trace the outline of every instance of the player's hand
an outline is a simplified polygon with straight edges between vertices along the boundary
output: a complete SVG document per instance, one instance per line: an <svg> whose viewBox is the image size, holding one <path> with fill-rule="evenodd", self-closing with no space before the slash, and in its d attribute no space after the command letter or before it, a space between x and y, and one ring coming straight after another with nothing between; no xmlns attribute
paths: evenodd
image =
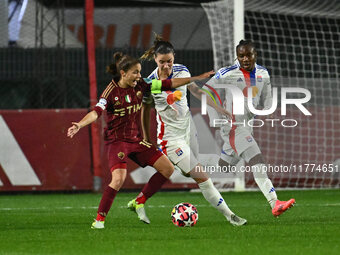
<svg viewBox="0 0 340 255"><path fill-rule="evenodd" d="M225 109L223 108L218 108L218 112L223 115L227 117L227 118L231 120L233 118L231 113Z"/></svg>
<svg viewBox="0 0 340 255"><path fill-rule="evenodd" d="M212 70L212 71L207 72L202 74L196 77L199 79L200 80L201 80L209 78L216 73Z"/></svg>
<svg viewBox="0 0 340 255"><path fill-rule="evenodd" d="M79 123L76 122L72 122L73 125L68 129L67 135L68 137L73 138L74 135L79 131L81 127L80 127Z"/></svg>

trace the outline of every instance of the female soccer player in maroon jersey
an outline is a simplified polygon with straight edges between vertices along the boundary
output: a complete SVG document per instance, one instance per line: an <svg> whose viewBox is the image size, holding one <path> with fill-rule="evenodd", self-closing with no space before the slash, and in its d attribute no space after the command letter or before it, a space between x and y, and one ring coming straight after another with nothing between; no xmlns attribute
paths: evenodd
<svg viewBox="0 0 340 255"><path fill-rule="evenodd" d="M99 205L97 217L93 223L92 228L99 229L104 228L104 222L115 197L125 180L127 172L127 156L142 167L148 165L153 166L157 171L150 179L144 187L142 191L144 202L159 190L172 174L174 170L173 166L166 156L161 153L155 146L143 140L140 130L140 112L142 105L142 101L144 93L161 93L161 91L173 89L191 82L197 80L208 78L215 72L208 72L196 77L180 78L165 80L153 80L141 78L141 65L139 60L118 52L114 54L114 62L108 67L108 71L113 74L113 80L106 88L102 94L99 101L94 109L90 112L79 122L72 122L72 126L68 130L68 136L72 138L81 128L93 122L106 110L108 119L104 138L106 143L108 154L109 164L112 175L112 180L104 192ZM141 203L134 206L139 218L146 223L150 223L144 211L144 203Z"/></svg>

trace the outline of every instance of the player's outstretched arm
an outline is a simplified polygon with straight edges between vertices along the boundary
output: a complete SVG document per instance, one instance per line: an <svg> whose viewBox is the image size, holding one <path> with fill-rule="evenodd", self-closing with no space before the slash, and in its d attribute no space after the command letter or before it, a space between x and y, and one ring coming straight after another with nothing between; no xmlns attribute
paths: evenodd
<svg viewBox="0 0 340 255"><path fill-rule="evenodd" d="M95 121L98 117L98 116L97 112L93 110L86 115L85 116L80 122L72 122L72 126L68 129L67 136L71 138L83 127L88 125Z"/></svg>
<svg viewBox="0 0 340 255"><path fill-rule="evenodd" d="M198 76L182 78L173 78L170 80L158 80L154 79L154 80L147 79L148 84L151 84L151 93L154 94L158 94L162 92L160 91L168 91L179 87L192 82L195 81L207 79L211 77L215 72L214 71L210 71L202 74Z"/></svg>
<svg viewBox="0 0 340 255"><path fill-rule="evenodd" d="M211 76L215 74L215 72L214 71L210 71L202 74L198 76L182 78L175 78L171 79L172 84L172 88L176 88L192 82L195 81L207 79L211 77Z"/></svg>
<svg viewBox="0 0 340 255"><path fill-rule="evenodd" d="M206 100L207 100L207 104L212 107L219 113L231 119L232 119L232 114L228 111L222 107L214 103L212 99L207 94ZM199 88L195 83L192 83L188 88L192 95L193 94L197 99L201 100L201 98L202 94L206 94L206 93Z"/></svg>

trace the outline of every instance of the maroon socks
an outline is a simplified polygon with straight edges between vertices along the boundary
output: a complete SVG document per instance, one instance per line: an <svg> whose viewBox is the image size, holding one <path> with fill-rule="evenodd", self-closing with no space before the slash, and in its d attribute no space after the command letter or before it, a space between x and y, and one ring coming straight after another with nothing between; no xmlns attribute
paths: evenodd
<svg viewBox="0 0 340 255"><path fill-rule="evenodd" d="M118 191L117 191L109 186L107 186L103 193L98 209L96 221L104 221L110 209L114 199Z"/></svg>
<svg viewBox="0 0 340 255"><path fill-rule="evenodd" d="M136 201L139 204L144 204L148 198L150 198L153 194L157 192L168 179L158 172L156 172L150 179L149 181L144 187L140 194L137 196Z"/></svg>

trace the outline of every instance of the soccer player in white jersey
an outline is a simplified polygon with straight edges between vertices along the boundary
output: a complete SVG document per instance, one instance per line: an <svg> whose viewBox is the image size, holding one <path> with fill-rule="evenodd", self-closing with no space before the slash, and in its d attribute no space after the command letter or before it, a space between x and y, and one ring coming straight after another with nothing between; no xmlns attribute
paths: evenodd
<svg viewBox="0 0 340 255"><path fill-rule="evenodd" d="M221 127L221 136L224 142L219 165L227 167L234 166L242 159L251 166L255 181L262 192L268 201L272 209L272 214L277 217L294 205L296 199L291 199L287 201L282 201L278 200L274 187L266 172L266 165L259 147L252 134L253 129L247 125L248 121L254 119L254 114L249 110L247 102L247 97L252 97L253 106L256 110L262 102L263 109L269 109L272 104L272 98L270 78L267 69L257 64L256 63L257 53L254 45L251 41L241 40L236 48L238 63L229 67L221 68L205 85L206 89L217 89L217 84L225 86L225 89L219 90L224 96L224 106L228 111L232 112L233 104L233 99L231 95L231 88L237 86L243 93L245 107L244 111L244 115L233 115L231 121ZM208 111L211 123L220 117L212 108L208 106ZM252 93L248 92L249 87Z"/></svg>
<svg viewBox="0 0 340 255"><path fill-rule="evenodd" d="M157 144L168 157L177 169L179 169L184 176L191 177L196 181L203 195L208 202L225 216L228 221L233 225L238 226L244 225L248 222L231 211L209 177L203 170L202 166L198 161L198 146L196 129L190 113L186 96L187 86L191 93L200 99L202 92L196 84L191 83L190 85L179 88L167 93L161 93L155 96L152 95L144 100L142 111L142 122L144 137L145 140L150 141L149 125L151 104L154 100L157 115L158 129ZM157 68L152 72L148 78L153 79L170 79L176 77L190 77L190 72L184 65L178 64L174 64L174 49L171 43L163 40L160 36L156 36L153 47L147 51L141 58L144 59L154 59L157 64ZM231 114L222 108L215 106L215 109L221 113L231 116ZM211 100L207 103L214 106L213 100Z"/></svg>

